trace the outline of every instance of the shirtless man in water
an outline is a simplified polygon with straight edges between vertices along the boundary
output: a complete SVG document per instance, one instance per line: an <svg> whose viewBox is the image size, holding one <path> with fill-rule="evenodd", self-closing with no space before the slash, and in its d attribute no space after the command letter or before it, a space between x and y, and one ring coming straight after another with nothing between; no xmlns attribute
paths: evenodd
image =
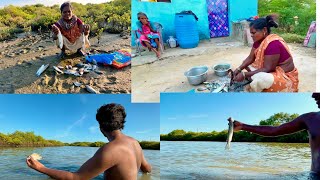
<svg viewBox="0 0 320 180"><path fill-rule="evenodd" d="M247 131L264 136L278 136L295 133L303 130L307 130L309 134L309 142L311 149L312 162L311 167L311 173L310 175L316 178L320 178L320 112L311 112L302 115L298 117L292 121L281 125L276 127L272 126L253 126L242 123L238 121L234 121L234 131L242 130ZM314 98L319 108L320 108L320 93L313 93L312 97Z"/></svg>
<svg viewBox="0 0 320 180"><path fill-rule="evenodd" d="M95 153L93 157L83 164L77 172L70 172L52 169L46 167L36 160L29 156L26 161L28 166L55 179L85 180L93 178L104 172L104 178L113 180L117 179L126 180L130 180L137 179L139 169L145 173L151 172L151 167L144 157L143 152L138 142L134 139L123 134L120 130L124 128L126 113L123 106L116 104L108 104L99 108L96 115L96 118L99 123L102 134L110 141L102 147Z"/></svg>

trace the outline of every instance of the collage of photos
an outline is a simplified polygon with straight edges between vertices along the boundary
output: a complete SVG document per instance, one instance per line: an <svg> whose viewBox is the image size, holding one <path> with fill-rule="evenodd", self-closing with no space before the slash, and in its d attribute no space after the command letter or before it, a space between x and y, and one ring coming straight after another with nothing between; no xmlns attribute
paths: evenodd
<svg viewBox="0 0 320 180"><path fill-rule="evenodd" d="M52 0L48 1L34 0L2 0L0 4L0 180L46 180L50 179L65 180L161 180L320 180L320 67L316 57L319 52L317 47L316 24L320 4L313 0L115 0Z"/></svg>

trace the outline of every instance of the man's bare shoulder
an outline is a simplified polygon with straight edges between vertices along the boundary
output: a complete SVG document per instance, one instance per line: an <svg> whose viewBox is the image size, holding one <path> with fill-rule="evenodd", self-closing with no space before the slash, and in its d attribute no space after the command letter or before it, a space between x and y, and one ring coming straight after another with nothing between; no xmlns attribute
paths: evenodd
<svg viewBox="0 0 320 180"><path fill-rule="evenodd" d="M309 121L315 119L320 119L320 113L318 112L308 112L310 113L301 114L303 115L299 116L301 118L305 121Z"/></svg>

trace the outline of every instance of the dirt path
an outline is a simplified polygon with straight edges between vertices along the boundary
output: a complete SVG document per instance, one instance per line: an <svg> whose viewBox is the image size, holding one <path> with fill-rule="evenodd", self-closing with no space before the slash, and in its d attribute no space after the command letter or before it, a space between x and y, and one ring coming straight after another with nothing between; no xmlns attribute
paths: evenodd
<svg viewBox="0 0 320 180"><path fill-rule="evenodd" d="M214 78L213 72L211 66L220 63L230 63L233 68L238 67L248 55L250 51L250 47L240 46L235 47L227 46L223 48L219 47L210 47L210 49L203 54L199 55L173 57L147 64L133 67L132 70L132 102L159 102L160 98L160 92L186 92L196 87L189 84L183 73L194 66L204 65L209 66L208 78L209 80ZM288 44L293 54L295 64L299 71L299 92L312 92L316 90L316 53L315 49L306 48L296 44ZM174 54L172 51L168 53ZM177 52L180 49L176 49Z"/></svg>
<svg viewBox="0 0 320 180"><path fill-rule="evenodd" d="M20 93L24 94L29 93L88 93L85 89L85 85L89 85L101 93L131 93L131 77L130 66L120 70L111 67L99 66L97 69L103 73L101 76L93 72L85 74L81 77L77 77L72 75L58 75L51 66L56 66L62 61L56 56L60 51L55 45L48 34L42 35L35 34L31 35L21 34L15 40L2 42L0 44L0 93ZM110 34L104 33L100 41L100 45L98 45L96 38L90 39L91 46L89 50L94 53L115 51L121 49L130 49L130 41L128 37L120 37L119 34ZM62 62L74 64L78 62L85 62L83 57L76 55L69 55ZM38 78L35 74L42 64L49 64L50 64L49 68ZM72 85L76 81L84 84L79 87Z"/></svg>

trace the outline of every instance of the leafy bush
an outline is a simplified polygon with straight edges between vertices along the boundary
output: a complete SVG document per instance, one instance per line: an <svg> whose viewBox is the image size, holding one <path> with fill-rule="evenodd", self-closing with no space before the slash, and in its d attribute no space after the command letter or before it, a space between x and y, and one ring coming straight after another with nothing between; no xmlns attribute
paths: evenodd
<svg viewBox="0 0 320 180"><path fill-rule="evenodd" d="M0 145L4 146L23 147L35 147L54 146L62 146L64 145L62 142L54 140L47 140L40 136L35 135L34 132L27 132L15 131L14 133L5 135L7 134L0 133Z"/></svg>
<svg viewBox="0 0 320 180"><path fill-rule="evenodd" d="M160 140L165 141L222 141L220 142L226 141L228 132L226 129L220 132L186 132L183 130L175 130L167 134L160 134ZM297 133L284 136L276 137L263 137L249 132L243 131L234 132L233 141L240 142L293 142L295 143L308 142L308 134L305 130ZM265 120L261 120L259 124L262 125L268 125L275 126L292 121L294 119L300 115L297 114L277 113Z"/></svg>
<svg viewBox="0 0 320 180"><path fill-rule="evenodd" d="M291 43L303 43L305 38L305 36L299 35L297 34L285 33L283 34L279 34L286 42Z"/></svg>
<svg viewBox="0 0 320 180"><path fill-rule="evenodd" d="M291 1L285 0L258 0L258 6L259 16L264 16L272 14L276 14L279 15L279 28L282 33L291 33L300 35L305 36L312 21L316 20L316 0L289 0ZM298 25L295 24L294 16L298 16Z"/></svg>
<svg viewBox="0 0 320 180"><path fill-rule="evenodd" d="M22 32L27 30L31 27L32 31L38 31L41 27L41 31L51 31L51 25L57 21L58 21L61 16L59 5L56 5L49 7L39 4L35 5L31 5L20 7L13 6L11 5L0 9L0 40L4 40L12 37L15 32L18 28ZM131 13L131 0L115 0L106 3L98 4L90 4L84 5L77 3L72 3L74 14L78 16L83 22L91 26L91 31L90 35L96 36L98 30L102 28L108 32L113 33L120 33L123 31L130 29L131 21L130 15Z"/></svg>

